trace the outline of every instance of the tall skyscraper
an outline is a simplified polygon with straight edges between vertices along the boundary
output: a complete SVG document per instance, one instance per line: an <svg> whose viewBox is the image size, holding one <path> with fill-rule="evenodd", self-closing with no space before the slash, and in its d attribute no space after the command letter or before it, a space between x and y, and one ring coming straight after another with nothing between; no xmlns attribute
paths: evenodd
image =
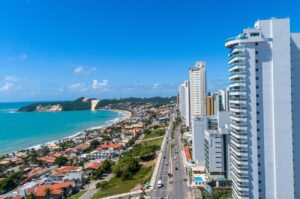
<svg viewBox="0 0 300 199"><path fill-rule="evenodd" d="M230 49L229 74L230 85L229 86L229 103L231 115L231 175L233 191L233 198L276 199L287 198L291 199L300 197L299 177L300 171L299 140L300 142L299 109L299 95L300 55L299 51L300 43L300 33L290 33L290 22L289 18L282 19L260 20L256 22L254 28L245 29L242 33L235 37L226 40L225 46Z"/></svg>
<svg viewBox="0 0 300 199"><path fill-rule="evenodd" d="M196 63L195 67L190 68L189 72L190 90L190 106L191 116L205 116L206 114L206 89L207 91L206 84L206 66L205 62L199 62L201 61L197 62Z"/></svg>
<svg viewBox="0 0 300 199"><path fill-rule="evenodd" d="M189 127L190 125L190 108L189 91L189 83L188 81L184 81L184 83L179 85L179 109L182 117L185 123L186 127Z"/></svg>
<svg viewBox="0 0 300 199"><path fill-rule="evenodd" d="M207 106L206 110L207 108L206 112L208 116L214 115L214 102L213 104L214 100L213 102L213 97L214 96L210 95L206 97L206 108Z"/></svg>

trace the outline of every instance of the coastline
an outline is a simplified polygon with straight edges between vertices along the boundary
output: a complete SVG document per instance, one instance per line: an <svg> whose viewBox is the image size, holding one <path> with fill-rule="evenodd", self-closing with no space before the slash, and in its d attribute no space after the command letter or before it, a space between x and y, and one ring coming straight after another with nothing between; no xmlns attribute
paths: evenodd
<svg viewBox="0 0 300 199"><path fill-rule="evenodd" d="M63 138L59 139L57 139L43 143L39 144L29 147L15 151L5 154L2 155L11 155L25 150L32 149L38 150L39 149L43 146L49 146L54 144L62 140L68 139L72 139L71 140L81 136L84 135L86 129L87 130L91 130L109 127L114 125L119 122L129 119L131 117L131 113L130 111L115 109L97 109L94 111L110 111L118 113L120 116L114 119L108 120L104 122L106 123L98 126L94 126L87 128L83 129L83 130L72 134Z"/></svg>

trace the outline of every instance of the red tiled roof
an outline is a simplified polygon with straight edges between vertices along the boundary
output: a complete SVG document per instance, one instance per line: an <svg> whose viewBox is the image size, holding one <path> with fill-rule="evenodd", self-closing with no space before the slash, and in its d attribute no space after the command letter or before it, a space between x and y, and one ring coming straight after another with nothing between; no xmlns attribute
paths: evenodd
<svg viewBox="0 0 300 199"><path fill-rule="evenodd" d="M64 151L69 152L77 153L79 151L73 148L69 148Z"/></svg>
<svg viewBox="0 0 300 199"><path fill-rule="evenodd" d="M46 190L49 189L50 189L51 194L54 195L58 195L62 193L63 191L63 189L67 188L73 185L72 184L71 182L64 182L60 183L51 185L41 185L37 187L36 188L34 192L35 192L36 196L40 197L44 197L46 194Z"/></svg>
<svg viewBox="0 0 300 199"><path fill-rule="evenodd" d="M37 168L36 168L28 173L27 176L30 178L36 175L41 174L48 169L39 167Z"/></svg>
<svg viewBox="0 0 300 199"><path fill-rule="evenodd" d="M84 169L92 169L96 170L100 168L103 162L101 161L99 162L91 162L85 165Z"/></svg>
<svg viewBox="0 0 300 199"><path fill-rule="evenodd" d="M76 147L79 148L85 149L89 147L89 145L84 143L82 144L80 144Z"/></svg>
<svg viewBox="0 0 300 199"><path fill-rule="evenodd" d="M54 163L54 162L56 158L55 157L45 156L37 159L44 162L47 162Z"/></svg>
<svg viewBox="0 0 300 199"><path fill-rule="evenodd" d="M187 161L191 161L192 160L189 149L190 148L186 147L184 149L186 160Z"/></svg>
<svg viewBox="0 0 300 199"><path fill-rule="evenodd" d="M62 166L57 170L64 171L72 171L80 169L82 167L76 166Z"/></svg>
<svg viewBox="0 0 300 199"><path fill-rule="evenodd" d="M22 199L23 197L19 195L16 195L11 198L13 199Z"/></svg>
<svg viewBox="0 0 300 199"><path fill-rule="evenodd" d="M119 148L123 145L121 144L117 143L119 144L111 144L105 145L101 145L101 148L105 149L108 148L113 148L114 149Z"/></svg>

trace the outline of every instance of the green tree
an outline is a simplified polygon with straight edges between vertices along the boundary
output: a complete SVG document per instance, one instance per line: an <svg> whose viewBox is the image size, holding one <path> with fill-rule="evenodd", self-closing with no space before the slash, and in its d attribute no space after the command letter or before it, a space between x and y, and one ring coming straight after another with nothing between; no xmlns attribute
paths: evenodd
<svg viewBox="0 0 300 199"><path fill-rule="evenodd" d="M35 194L32 192L26 197L29 199L36 199L37 198Z"/></svg>
<svg viewBox="0 0 300 199"><path fill-rule="evenodd" d="M46 193L44 193L46 198L47 198L51 195L51 191L52 192L50 188L47 188L47 190L46 188L44 192Z"/></svg>
<svg viewBox="0 0 300 199"><path fill-rule="evenodd" d="M100 144L101 143L97 140L92 140L90 144L90 148L93 149L97 148Z"/></svg>
<svg viewBox="0 0 300 199"><path fill-rule="evenodd" d="M131 157L124 157L120 159L119 162L112 167L113 172L115 173L117 177L121 177L123 181L131 178L133 174L135 174L138 170L139 172L140 167L139 163L135 158Z"/></svg>
<svg viewBox="0 0 300 199"><path fill-rule="evenodd" d="M56 158L54 162L54 164L58 165L60 167L61 166L65 166L68 161L68 159L64 156L60 156Z"/></svg>

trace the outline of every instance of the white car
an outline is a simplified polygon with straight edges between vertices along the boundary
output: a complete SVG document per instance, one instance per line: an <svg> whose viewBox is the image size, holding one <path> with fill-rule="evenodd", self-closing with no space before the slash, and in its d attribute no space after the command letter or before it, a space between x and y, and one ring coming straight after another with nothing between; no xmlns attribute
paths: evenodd
<svg viewBox="0 0 300 199"><path fill-rule="evenodd" d="M160 180L158 180L157 184L158 188L161 188L163 185L162 181Z"/></svg>

